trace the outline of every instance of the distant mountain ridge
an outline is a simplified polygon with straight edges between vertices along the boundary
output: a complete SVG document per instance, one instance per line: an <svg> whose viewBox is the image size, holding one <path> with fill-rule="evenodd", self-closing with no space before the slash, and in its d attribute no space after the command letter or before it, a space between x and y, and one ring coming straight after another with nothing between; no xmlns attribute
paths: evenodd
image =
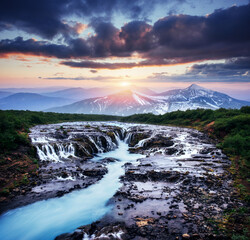
<svg viewBox="0 0 250 240"><path fill-rule="evenodd" d="M12 92L4 91L0 91L0 99L6 97L7 97L13 94Z"/></svg>
<svg viewBox="0 0 250 240"><path fill-rule="evenodd" d="M155 114L164 114L164 113L178 110L182 110L202 108L208 109L229 108L239 108L246 105L250 105L250 102L235 99L225 94L201 87L193 83L192 85L184 89L180 89L172 90L158 94L147 95L147 94L136 91L128 90L102 97L92 98L76 102L72 104L60 107L52 108L45 110L47 111L71 113L84 113L99 114L122 115L129 115L137 113L147 113L151 112Z"/></svg>
<svg viewBox="0 0 250 240"><path fill-rule="evenodd" d="M72 103L74 101L64 98L59 98L42 96L42 95L34 93L16 93L0 99L0 109L5 110L11 109L12 110L28 110L41 111L49 107L55 107L64 105Z"/></svg>

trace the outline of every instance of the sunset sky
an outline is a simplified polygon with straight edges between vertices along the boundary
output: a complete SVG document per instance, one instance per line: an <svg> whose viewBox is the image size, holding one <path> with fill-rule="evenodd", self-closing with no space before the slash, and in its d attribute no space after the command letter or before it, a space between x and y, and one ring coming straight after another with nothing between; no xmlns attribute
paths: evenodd
<svg viewBox="0 0 250 240"><path fill-rule="evenodd" d="M215 90L223 92L240 99L250 99L250 0L108 0L2 0L0 10L0 88L21 87L92 87L125 86L131 84L147 87L157 91L175 88L182 88L194 83Z"/></svg>

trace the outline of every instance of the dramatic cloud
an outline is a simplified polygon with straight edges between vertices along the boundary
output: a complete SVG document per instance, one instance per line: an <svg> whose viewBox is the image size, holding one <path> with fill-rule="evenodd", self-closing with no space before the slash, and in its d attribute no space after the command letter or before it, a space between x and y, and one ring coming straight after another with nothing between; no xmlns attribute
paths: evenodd
<svg viewBox="0 0 250 240"><path fill-rule="evenodd" d="M188 73L188 74L192 74L194 75L196 74L210 76L246 76L250 77L250 58L238 58L234 59L230 59L225 62L226 63L212 64L197 64L193 65Z"/></svg>
<svg viewBox="0 0 250 240"><path fill-rule="evenodd" d="M172 15L158 20L153 26L143 21L132 21L127 23L119 29L114 26L111 22L103 21L99 18L94 18L89 25L95 31L94 35L85 38L75 37L67 37L66 44L57 44L47 41L36 41L33 39L25 40L20 37L12 40L0 40L0 57L6 57L10 54L24 54L51 57L66 59L60 63L72 67L85 68L108 69L129 68L145 66L158 66L208 60L239 58L250 57L250 33L249 29L250 15L250 4L238 7L234 6L227 9L220 9L207 16ZM99 6L100 1L73 1L61 0L65 4L60 8L62 4L58 0L58 6L55 7L55 22L58 17L64 14L65 9L76 9L77 14L89 14L84 12L87 9L94 14L102 11ZM104 63L97 60L112 57L128 57L132 56L136 52L138 57L145 60L132 63ZM77 23L74 25L64 24L59 28L61 33L67 28L66 32L71 31L77 33L84 29L87 26ZM106 12L112 11L113 6L122 6L121 1L105 1L104 10L107 6ZM52 36L58 32L49 31L45 26L43 34ZM125 1L128 5L125 9L134 6L132 1ZM41 30L34 21L33 28ZM142 1L134 1L136 5ZM82 4L86 4L85 9Z"/></svg>
<svg viewBox="0 0 250 240"><path fill-rule="evenodd" d="M68 4L70 0L44 0L40 1L28 0L2 0L0 7L0 23L4 24L8 24L25 31L29 33L34 33L42 36L47 38L51 38L59 33L64 33L68 31L68 26L61 21L61 17L65 14L66 9L65 8Z"/></svg>
<svg viewBox="0 0 250 240"><path fill-rule="evenodd" d="M2 0L0 6L0 30L8 29L12 26L18 29L22 29L23 31L41 36L50 39L59 34L67 34L73 30L68 24L64 22L64 18L73 16L77 16L86 21L88 19L102 16L110 18L114 12L118 12L120 14L126 15L131 18L145 18L151 13L158 4L165 4L169 1L163 0L156 0L152 1L142 0L86 0L36 0L38 1L30 0ZM183 0L178 0L179 3L186 2Z"/></svg>
<svg viewBox="0 0 250 240"><path fill-rule="evenodd" d="M170 60L168 62L166 59L166 61L159 59L153 60L155 59L152 60L146 60L137 62L129 63L125 62L119 63L97 62L93 61L82 61L78 62L72 61L62 61L61 64L75 68L85 68L104 69L108 69L112 70L119 69L125 69L137 67L156 66L162 66L174 64L176 63Z"/></svg>
<svg viewBox="0 0 250 240"><path fill-rule="evenodd" d="M171 16L161 19L154 24L153 30L154 34L158 39L158 47L147 53L147 58L162 58L175 59L179 62L189 62L201 60L215 59L219 59L235 57L250 56L250 32L248 29L248 24L250 21L250 3L249 5L238 7L233 7L223 10L218 10L211 14L205 17L182 15Z"/></svg>
<svg viewBox="0 0 250 240"><path fill-rule="evenodd" d="M140 66L139 64L133 63L103 63L91 61L84 61L78 62L68 61L64 61L66 62L61 62L61 64L75 68L86 68L103 69L109 69L111 70L123 68L131 68Z"/></svg>
<svg viewBox="0 0 250 240"><path fill-rule="evenodd" d="M64 45L52 44L46 41L37 41L34 39L25 40L24 41L22 37L18 37L13 40L0 40L0 57L8 56L8 54L20 54L18 53L30 55L50 57L63 58L75 58L82 57L90 55L90 50L86 42L82 39L75 39L71 40L70 45Z"/></svg>
<svg viewBox="0 0 250 240"><path fill-rule="evenodd" d="M140 52L145 52L153 48L155 42L154 37L152 31L152 26L142 21L134 21L124 25L121 29L121 31L119 35L120 39L125 43L124 46L127 52L135 51Z"/></svg>
<svg viewBox="0 0 250 240"><path fill-rule="evenodd" d="M164 72L160 73L155 73L147 78L147 81L168 82L180 82L178 81L194 82L198 81L199 82L250 82L250 58L242 57L244 58L235 58L226 60L225 63L208 64L195 64L183 75L167 75L169 74Z"/></svg>

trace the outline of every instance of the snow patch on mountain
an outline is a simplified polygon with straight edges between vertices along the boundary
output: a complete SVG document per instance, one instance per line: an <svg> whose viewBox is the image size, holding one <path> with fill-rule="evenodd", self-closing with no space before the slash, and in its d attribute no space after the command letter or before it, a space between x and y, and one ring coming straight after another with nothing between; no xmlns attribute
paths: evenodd
<svg viewBox="0 0 250 240"><path fill-rule="evenodd" d="M144 99L139 97L140 96L135 93L133 93L133 97L135 100L136 101L141 105L150 105L150 103ZM150 96L147 97L150 98Z"/></svg>
<svg viewBox="0 0 250 240"><path fill-rule="evenodd" d="M201 87L193 83L192 85L184 89L178 89L172 90L158 94L148 95L144 92L140 93L137 88L136 91L128 90L103 97L91 98L61 107L48 109L48 111L71 113L88 113L99 114L122 115L120 116L142 113L147 113L162 114L173 111L202 108L205 109L232 108L240 108L243 106L250 105L250 102L234 99L225 94Z"/></svg>

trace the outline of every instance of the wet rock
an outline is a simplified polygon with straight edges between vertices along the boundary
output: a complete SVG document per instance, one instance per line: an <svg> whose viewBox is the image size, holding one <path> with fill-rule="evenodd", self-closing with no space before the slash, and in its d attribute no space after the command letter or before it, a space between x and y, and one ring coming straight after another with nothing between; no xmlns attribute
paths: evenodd
<svg viewBox="0 0 250 240"><path fill-rule="evenodd" d="M178 149L173 147L174 148L168 148L165 150L165 154L170 155L172 155L178 152Z"/></svg>
<svg viewBox="0 0 250 240"><path fill-rule="evenodd" d="M108 157L110 158L105 158L101 161L104 163L110 163L119 161L119 159Z"/></svg>
<svg viewBox="0 0 250 240"><path fill-rule="evenodd" d="M62 178L67 178L68 176L67 172L62 172Z"/></svg>
<svg viewBox="0 0 250 240"><path fill-rule="evenodd" d="M107 173L107 169L106 168L103 168L99 169L87 169L83 171L83 175L92 177L96 176L105 175Z"/></svg>

